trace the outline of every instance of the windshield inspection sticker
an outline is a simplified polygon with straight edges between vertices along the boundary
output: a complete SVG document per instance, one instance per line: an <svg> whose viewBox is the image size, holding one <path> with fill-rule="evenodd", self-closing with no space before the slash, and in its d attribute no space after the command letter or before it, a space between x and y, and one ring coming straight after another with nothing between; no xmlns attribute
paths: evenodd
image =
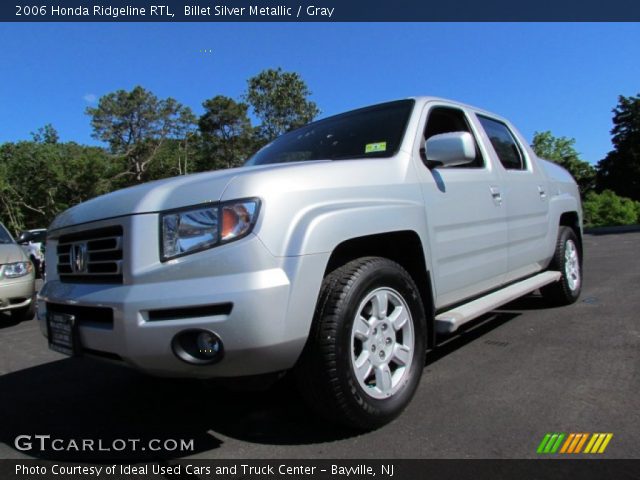
<svg viewBox="0 0 640 480"><path fill-rule="evenodd" d="M386 142L376 142L378 143L374 143L366 144L365 149L365 153L383 152L386 151Z"/></svg>

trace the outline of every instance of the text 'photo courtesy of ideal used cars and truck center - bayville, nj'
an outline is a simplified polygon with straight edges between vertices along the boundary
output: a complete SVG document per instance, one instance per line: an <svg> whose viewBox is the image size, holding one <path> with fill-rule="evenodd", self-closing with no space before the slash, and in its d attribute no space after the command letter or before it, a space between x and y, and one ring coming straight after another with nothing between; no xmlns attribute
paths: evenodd
<svg viewBox="0 0 640 480"><path fill-rule="evenodd" d="M245 17L224 23L203 13L160 21L128 13L101 20L89 3L48 5L38 23L15 17L0 23L8 73L0 81L5 118L0 146L0 478L164 478L195 475L201 478L402 478L611 478L636 470L640 438L639 361L640 128L640 27L638 23L427 23L344 22L339 4L312 5L332 12L326 23L283 22L286 12L262 23L250 23L248 9L275 5L193 3L188 10L246 9ZM88 8L88 15L61 19L48 12L50 8ZM170 2L165 11L186 11L185 5ZM281 6L305 12L309 4ZM150 8L138 1L126 7Z"/></svg>

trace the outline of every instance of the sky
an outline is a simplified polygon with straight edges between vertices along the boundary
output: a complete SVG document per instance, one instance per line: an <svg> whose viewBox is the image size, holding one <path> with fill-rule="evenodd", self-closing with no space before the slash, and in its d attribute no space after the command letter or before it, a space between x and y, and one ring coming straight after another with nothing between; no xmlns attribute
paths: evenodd
<svg viewBox="0 0 640 480"><path fill-rule="evenodd" d="M218 24L214 23L90 23L0 24L0 143L31 139L30 133L48 123L54 124L62 140L97 145L101 144L91 137L90 119L84 111L106 93L141 85L163 99L170 96L201 114L203 101L219 94L239 99L245 89L247 79L265 69L278 67L299 73L309 87L323 117L369 104L416 95L433 95L465 102L502 115L512 121L529 141L535 132L549 130L555 135L573 138L583 159L595 164L611 149L610 136L612 112L619 95L631 96L640 94L640 23L440 23L337 23L333 24L257 23Z"/></svg>

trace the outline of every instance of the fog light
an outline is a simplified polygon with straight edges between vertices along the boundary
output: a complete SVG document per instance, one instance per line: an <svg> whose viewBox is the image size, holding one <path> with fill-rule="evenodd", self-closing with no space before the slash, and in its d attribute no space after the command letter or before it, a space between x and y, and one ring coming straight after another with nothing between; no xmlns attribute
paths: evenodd
<svg viewBox="0 0 640 480"><path fill-rule="evenodd" d="M222 341L215 333L206 330L195 329L182 331L175 335L172 341L172 349L175 355L180 359L188 363L199 365L212 364L221 360L224 352Z"/></svg>
<svg viewBox="0 0 640 480"><path fill-rule="evenodd" d="M221 345L220 340L213 334L209 332L203 331L197 335L196 341L199 352L206 356L212 357L217 355L220 349Z"/></svg>

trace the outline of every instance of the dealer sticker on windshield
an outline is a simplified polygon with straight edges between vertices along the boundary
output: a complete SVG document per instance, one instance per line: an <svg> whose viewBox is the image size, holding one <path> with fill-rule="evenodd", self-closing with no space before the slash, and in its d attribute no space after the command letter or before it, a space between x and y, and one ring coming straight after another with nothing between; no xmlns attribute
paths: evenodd
<svg viewBox="0 0 640 480"><path fill-rule="evenodd" d="M375 143L372 143L366 144L365 149L365 153L383 152L386 151L386 146L387 146L386 142L379 142Z"/></svg>

